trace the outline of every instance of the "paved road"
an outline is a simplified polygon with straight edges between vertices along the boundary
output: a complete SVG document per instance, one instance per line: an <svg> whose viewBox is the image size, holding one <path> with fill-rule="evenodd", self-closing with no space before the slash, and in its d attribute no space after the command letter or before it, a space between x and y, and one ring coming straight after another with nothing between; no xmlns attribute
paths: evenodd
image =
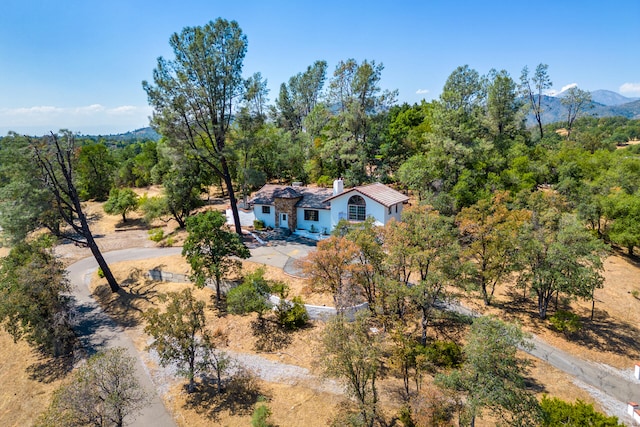
<svg viewBox="0 0 640 427"><path fill-rule="evenodd" d="M547 343L537 336L533 335L530 341L534 348L522 350L566 373L589 386L593 387L603 393L598 398L607 409L622 420L627 422L626 413L626 404L631 401L640 402L640 381L636 380L631 374L627 375L623 372L609 366L588 361L554 347ZM480 314L455 303L444 303L441 308L477 318Z"/></svg>
<svg viewBox="0 0 640 427"><path fill-rule="evenodd" d="M139 380L144 389L148 390L153 401L134 419L128 419L127 425L136 426L171 427L177 426L172 416L166 409L156 391L156 387L153 383L140 356L133 343L125 333L99 306L90 294L88 286L89 278L88 273L95 271L98 266L92 256L79 261L71 265L67 269L79 315L79 329L80 339L85 350L90 354L109 348L118 347L124 347L136 361L136 369ZM141 249L128 249L105 253L105 258L108 263L130 260L144 259L172 255L181 253L181 248L145 248Z"/></svg>
<svg viewBox="0 0 640 427"><path fill-rule="evenodd" d="M590 362L560 350L548 344L536 336L531 339L535 347L528 353L565 372L586 384L592 386L619 403L616 408L616 416L624 417L626 401L640 401L640 383L631 376L625 376L618 371L605 365ZM127 348L132 356L136 358L140 380L147 389L156 390L133 344L124 333L98 306L89 293L85 279L86 273L95 270L97 266L93 258L88 258L71 265L68 269L70 278L82 317L83 328L87 331L82 337L85 346L90 350L96 351L105 347L121 346ZM252 249L252 261L283 268L289 260L301 258L314 248L307 245L292 243ZM182 253L180 248L139 248L115 251L104 254L108 263L130 260L152 258ZM176 425L164 407L159 397L154 392L154 402L130 425L159 427ZM478 315L460 306L448 305L447 309L458 311L473 316Z"/></svg>

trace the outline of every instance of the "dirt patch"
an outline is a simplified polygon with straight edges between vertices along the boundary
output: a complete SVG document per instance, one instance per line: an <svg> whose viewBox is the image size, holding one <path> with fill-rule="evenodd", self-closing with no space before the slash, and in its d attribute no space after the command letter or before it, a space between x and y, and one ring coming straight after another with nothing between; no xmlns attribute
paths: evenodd
<svg viewBox="0 0 640 427"><path fill-rule="evenodd" d="M586 329L583 333L570 339L548 328L548 323L537 319L533 300L519 301L508 286L501 287L496 293L496 307L485 308L478 298L463 297L462 303L478 311L497 314L505 319L521 321L525 329L537 334L547 342L565 351L624 370L631 369L634 362L640 358L640 350L635 343L640 323L640 300L633 295L640 292L640 267L634 259L615 254L605 261L605 287L596 291L596 313L594 322L589 321L590 302L579 301L563 304L582 317ZM43 360L24 343L14 344L5 331L0 333L0 425L31 425L40 412L46 408L53 392L64 380L64 371L45 369L50 361ZM109 292L104 281L95 276L92 284L95 295L108 312L121 324L143 354L149 338L143 333L141 313L158 304L158 294L194 286L189 284L151 282L142 275L148 269L157 268L176 273L188 273L190 267L182 257L174 256L145 261L127 262L112 265L114 273L123 285L123 291L116 296ZM219 338L222 347L231 352L259 355L271 361L298 366L316 374L318 364L317 351L324 324L320 322L312 322L309 327L290 335L269 351L256 351L256 338L253 327L255 316L236 316L215 310L212 289L204 289L193 292L208 303L207 318L210 330ZM306 382L290 383L259 381L259 392L273 413L271 420L280 426L295 425L324 426L337 411L343 396L318 390ZM106 252L123 248L156 246L149 239L147 229L137 212L125 224L120 217L104 215L101 203L86 203L99 246ZM223 406L213 415L195 405L190 405L182 387L183 382L180 378L167 381L167 387L162 389L165 401L180 425L248 425L255 401L241 410ZM577 398L590 402L595 401L587 392L574 384L572 378L540 361L534 360L529 374L531 388L540 394L545 393L571 401ZM306 280L292 278L276 267L265 266L267 279L286 281L291 286L291 295L300 295L307 303L332 305L331 295L311 293ZM389 376L379 383L386 413L394 414L400 406L397 396L400 381ZM91 255L88 250L64 243L55 250L69 263ZM185 232L177 230L174 222L152 224L180 243ZM250 271L260 266L250 261L243 261L243 271ZM150 358L144 357L153 373L159 369ZM494 425L489 418L478 421L477 426ZM225 209L224 203L220 202L206 208ZM151 188L145 190L151 195L160 190Z"/></svg>

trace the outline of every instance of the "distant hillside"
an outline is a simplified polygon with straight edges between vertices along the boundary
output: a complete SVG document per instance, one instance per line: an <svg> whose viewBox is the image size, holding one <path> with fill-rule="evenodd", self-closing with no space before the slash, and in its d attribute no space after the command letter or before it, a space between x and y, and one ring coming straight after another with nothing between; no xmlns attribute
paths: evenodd
<svg viewBox="0 0 640 427"><path fill-rule="evenodd" d="M597 103L602 104L606 106L615 106L628 103L639 100L640 98L632 98L626 97L615 92L606 90L596 90L591 92L592 100Z"/></svg>
<svg viewBox="0 0 640 427"><path fill-rule="evenodd" d="M150 127L146 127L120 134L102 135L82 135L81 137L85 139L90 139L98 141L103 139L109 141L128 142L145 141L150 140L157 141L160 139L160 135L154 130Z"/></svg>
<svg viewBox="0 0 640 427"><path fill-rule="evenodd" d="M640 119L640 100L638 100L617 105L607 105L597 102L592 102L591 108L586 109L582 115L587 115L595 117L601 117L622 116L631 119ZM543 95L542 100L543 111L542 120L544 124L553 123L566 120L567 110L561 103L561 97L555 97ZM534 115L530 113L527 117L527 125L535 125Z"/></svg>

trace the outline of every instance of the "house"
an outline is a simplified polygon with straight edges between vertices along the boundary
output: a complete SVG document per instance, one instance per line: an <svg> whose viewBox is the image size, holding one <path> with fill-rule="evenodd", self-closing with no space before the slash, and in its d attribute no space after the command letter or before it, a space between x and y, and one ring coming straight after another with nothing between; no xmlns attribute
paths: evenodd
<svg viewBox="0 0 640 427"><path fill-rule="evenodd" d="M343 186L343 180L335 180L332 189L305 187L296 182L290 186L284 186L267 184L260 189L249 202L253 205L255 218L264 222L265 226L270 227L287 229L294 233L304 231L313 233L318 232L326 234L332 231L340 220L344 219L354 222L364 221L367 217L373 217L376 224L383 225L393 218L399 221L403 207L408 201L408 197L397 191L385 185L378 183L350 188L345 190Z"/></svg>

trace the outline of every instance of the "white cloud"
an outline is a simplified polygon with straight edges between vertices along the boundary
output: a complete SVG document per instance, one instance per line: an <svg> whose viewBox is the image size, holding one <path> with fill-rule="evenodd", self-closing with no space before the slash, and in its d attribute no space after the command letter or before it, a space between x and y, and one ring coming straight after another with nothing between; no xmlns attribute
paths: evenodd
<svg viewBox="0 0 640 427"><path fill-rule="evenodd" d="M569 89L574 87L578 87L577 83L572 83L567 85L566 85L561 88L560 92L563 92Z"/></svg>
<svg viewBox="0 0 640 427"><path fill-rule="evenodd" d="M429 90L427 89L418 89L416 92L416 94L420 94L418 95L424 94L428 94L429 92Z"/></svg>
<svg viewBox="0 0 640 427"><path fill-rule="evenodd" d="M624 83L624 84L620 86L619 91L621 94L628 95L640 95L640 83Z"/></svg>
<svg viewBox="0 0 640 427"><path fill-rule="evenodd" d="M560 92L554 89L548 89L550 90L543 91L543 95L545 95L553 97L560 93Z"/></svg>
<svg viewBox="0 0 640 427"><path fill-rule="evenodd" d="M133 106L129 105L113 107L106 107L100 104L92 104L87 106L69 107L41 106L14 108L0 108L0 136L10 131L35 135L43 134L61 129L66 129L85 134L101 134L120 133L148 126L148 118L153 110L148 106Z"/></svg>

